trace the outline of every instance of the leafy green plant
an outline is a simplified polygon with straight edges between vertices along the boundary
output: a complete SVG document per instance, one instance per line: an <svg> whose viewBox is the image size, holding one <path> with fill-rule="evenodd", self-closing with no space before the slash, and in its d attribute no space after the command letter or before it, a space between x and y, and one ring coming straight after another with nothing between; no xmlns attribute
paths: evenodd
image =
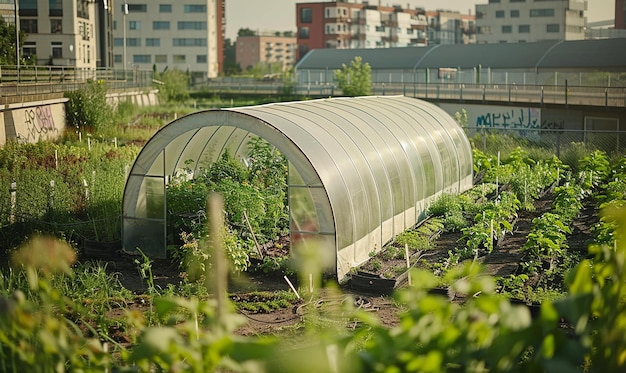
<svg viewBox="0 0 626 373"><path fill-rule="evenodd" d="M351 61L350 65L342 64L342 69L338 70L335 70L335 80L345 96L349 96L353 97L358 96L368 96L371 92L371 66L367 63L363 63L362 57L357 56Z"/></svg>
<svg viewBox="0 0 626 373"><path fill-rule="evenodd" d="M568 247L566 234L571 233L571 229L561 221L559 215L548 212L537 218L533 218L531 231L528 235L528 239L521 250L527 256L548 263L548 271L554 270L557 262L564 254L564 250Z"/></svg>
<svg viewBox="0 0 626 373"><path fill-rule="evenodd" d="M110 113L111 109L107 103L106 98L107 89L105 82L89 80L84 86L76 90L64 92L65 97L68 98L66 113L68 126L73 128L78 132L96 132L106 130L112 123Z"/></svg>

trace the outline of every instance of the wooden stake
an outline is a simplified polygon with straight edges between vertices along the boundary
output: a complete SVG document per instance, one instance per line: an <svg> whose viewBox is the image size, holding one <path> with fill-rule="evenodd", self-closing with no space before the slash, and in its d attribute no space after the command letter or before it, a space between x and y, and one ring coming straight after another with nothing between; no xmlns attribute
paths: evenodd
<svg viewBox="0 0 626 373"><path fill-rule="evenodd" d="M294 292L298 299L302 299L301 298L297 291L291 282L285 274L284 277L285 281L286 281L293 292Z"/></svg>

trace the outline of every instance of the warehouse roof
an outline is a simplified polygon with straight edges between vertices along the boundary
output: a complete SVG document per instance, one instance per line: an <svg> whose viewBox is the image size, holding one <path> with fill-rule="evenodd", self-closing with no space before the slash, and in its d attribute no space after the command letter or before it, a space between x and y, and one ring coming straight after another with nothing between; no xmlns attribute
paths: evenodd
<svg viewBox="0 0 626 373"><path fill-rule="evenodd" d="M604 70L626 70L626 38L571 41L543 41L531 43L510 43L459 45L438 45L423 47L380 48L370 49L318 49L310 51L296 65L296 69L340 69L343 64L348 64L358 55L375 70L407 70L444 67L471 68L479 65L498 69L547 69L570 68Z"/></svg>

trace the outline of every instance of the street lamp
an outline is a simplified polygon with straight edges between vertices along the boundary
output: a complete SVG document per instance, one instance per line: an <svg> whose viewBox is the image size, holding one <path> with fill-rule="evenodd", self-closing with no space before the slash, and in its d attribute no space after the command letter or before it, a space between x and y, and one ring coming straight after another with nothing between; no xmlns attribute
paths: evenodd
<svg viewBox="0 0 626 373"><path fill-rule="evenodd" d="M126 27L127 29L126 20L126 16L128 13L128 5L126 1L125 1L122 8L123 18L123 68L125 72L126 70L126 66L127 62L126 55ZM124 76L124 79L126 79L126 76Z"/></svg>
<svg viewBox="0 0 626 373"><path fill-rule="evenodd" d="M19 19L19 0L14 0L15 14L15 21L16 43L16 65L19 72L20 64L20 46L19 48L20 41L19 34L20 30Z"/></svg>

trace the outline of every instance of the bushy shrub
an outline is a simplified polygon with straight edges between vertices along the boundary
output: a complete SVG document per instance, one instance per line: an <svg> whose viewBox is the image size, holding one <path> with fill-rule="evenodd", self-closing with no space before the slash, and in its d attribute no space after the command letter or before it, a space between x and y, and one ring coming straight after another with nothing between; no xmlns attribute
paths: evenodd
<svg viewBox="0 0 626 373"><path fill-rule="evenodd" d="M86 84L77 90L65 92L65 96L68 100L66 107L66 118L68 126L74 129L75 131L88 132L92 133L106 130L112 123L112 113L113 109L107 104L106 99L107 88L105 82L89 80Z"/></svg>

